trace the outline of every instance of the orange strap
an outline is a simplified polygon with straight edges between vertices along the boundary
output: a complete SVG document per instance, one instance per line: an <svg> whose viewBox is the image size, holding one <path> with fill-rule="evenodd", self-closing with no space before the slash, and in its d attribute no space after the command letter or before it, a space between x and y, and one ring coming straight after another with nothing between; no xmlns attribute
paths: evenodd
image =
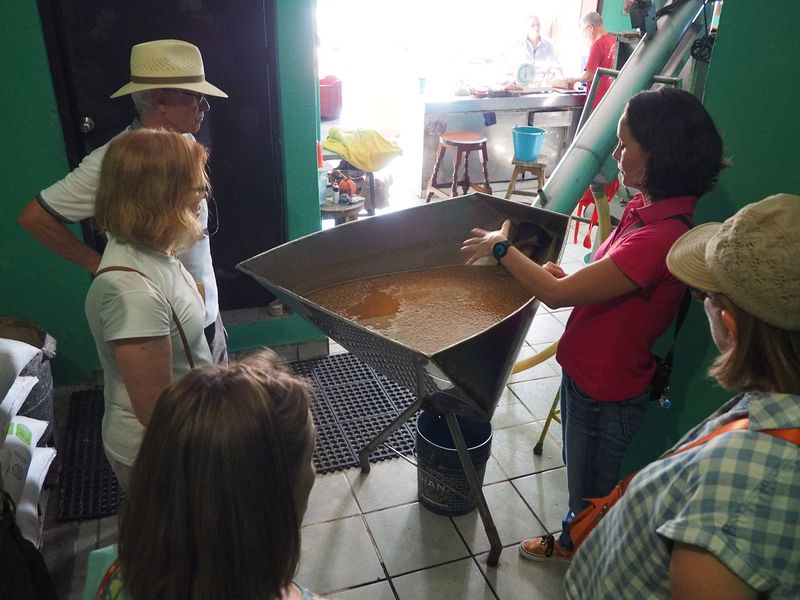
<svg viewBox="0 0 800 600"><path fill-rule="evenodd" d="M793 428L789 429L784 429L762 430L762 432L771 435L775 436L800 446L800 428Z"/></svg>
<svg viewBox="0 0 800 600"><path fill-rule="evenodd" d="M701 445L713 438L729 431L742 430L749 428L749 417L742 417L726 424L704 436L670 453L664 455L662 458L675 455ZM758 432L778 437L800 446L800 428L787 428L785 429L770 429L758 430Z"/></svg>
<svg viewBox="0 0 800 600"><path fill-rule="evenodd" d="M629 484L638 472L634 472L618 483L604 498L585 498L589 505L575 516L569 525L569 532L573 546L577 549L602 518L626 491ZM726 432L747 429L749 425L749 417L743 417L728 423L700 438L672 452L665 454L658 460L681 453L701 445L713 438ZM783 429L760 430L760 432L780 438L800 446L800 428Z"/></svg>
<svg viewBox="0 0 800 600"><path fill-rule="evenodd" d="M169 299L160 289L163 296L169 306L172 313L172 316L178 330L184 349L190 369L194 369L195 367L193 359L187 338L176 313ZM107 272L114 271L132 272L137 273L146 279L152 282L152 279L142 272L130 267L120 266L111 266L99 270L95 273L95 277Z"/></svg>

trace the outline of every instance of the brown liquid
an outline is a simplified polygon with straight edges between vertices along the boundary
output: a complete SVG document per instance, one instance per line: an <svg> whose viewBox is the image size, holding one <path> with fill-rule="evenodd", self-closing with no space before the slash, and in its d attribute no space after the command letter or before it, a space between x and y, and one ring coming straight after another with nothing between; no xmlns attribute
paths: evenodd
<svg viewBox="0 0 800 600"><path fill-rule="evenodd" d="M306 295L308 300L419 351L430 354L468 338L498 322L517 309L530 299L530 295L514 278L492 266L470 266L460 265L416 271L409 271L346 282L314 291Z"/></svg>

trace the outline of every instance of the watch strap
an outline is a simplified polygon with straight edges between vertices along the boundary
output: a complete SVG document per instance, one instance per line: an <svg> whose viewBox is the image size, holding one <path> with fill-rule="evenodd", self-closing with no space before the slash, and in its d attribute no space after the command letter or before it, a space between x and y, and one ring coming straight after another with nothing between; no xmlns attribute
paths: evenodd
<svg viewBox="0 0 800 600"><path fill-rule="evenodd" d="M495 259L499 260L507 255L508 249L513 245L509 240L504 240L495 244L492 249L492 254Z"/></svg>

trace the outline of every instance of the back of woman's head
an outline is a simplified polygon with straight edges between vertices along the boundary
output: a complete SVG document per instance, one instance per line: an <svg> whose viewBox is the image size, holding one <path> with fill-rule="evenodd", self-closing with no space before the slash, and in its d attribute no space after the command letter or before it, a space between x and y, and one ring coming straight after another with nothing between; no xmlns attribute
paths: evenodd
<svg viewBox="0 0 800 600"><path fill-rule="evenodd" d="M161 249L174 245L191 245L200 238L201 227L196 215L198 205L204 196L208 181L205 171L207 152L200 144L178 133L160 129L138 129L123 134L111 141L102 163L95 205L96 219L101 228L122 242L141 242Z"/></svg>
<svg viewBox="0 0 800 600"><path fill-rule="evenodd" d="M780 328L754 316L734 303L727 297L721 294L711 295L711 302L732 314L736 324L736 343L721 352L709 369L709 374L725 387L731 389L800 394L800 331L792 331Z"/></svg>
<svg viewBox="0 0 800 600"><path fill-rule="evenodd" d="M714 188L720 170L725 167L722 139L711 117L698 98L686 91L666 87L658 90L640 92L629 100L625 112L629 129L646 154L647 159L641 189L652 200L688 195L700 196Z"/></svg>
<svg viewBox="0 0 800 600"><path fill-rule="evenodd" d="M800 196L781 193L744 206L722 223L705 223L691 229L675 242L666 259L667 266L674 275L689 286L708 293L705 304L714 340L722 351L709 372L726 388L800 394L800 313L798 301L800 294L800 227Z"/></svg>
<svg viewBox="0 0 800 600"><path fill-rule="evenodd" d="M121 517L119 547L122 577L133 600L155 599L278 598L291 581L299 561L301 513L310 488L301 489L299 473L309 466L313 449L313 427L310 421L307 384L275 365L272 354L261 353L234 364L192 371L161 394L139 451Z"/></svg>

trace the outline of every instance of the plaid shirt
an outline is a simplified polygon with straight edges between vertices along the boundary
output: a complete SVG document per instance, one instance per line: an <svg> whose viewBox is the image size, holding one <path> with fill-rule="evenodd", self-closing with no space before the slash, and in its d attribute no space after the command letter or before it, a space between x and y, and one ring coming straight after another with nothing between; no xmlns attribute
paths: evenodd
<svg viewBox="0 0 800 600"><path fill-rule="evenodd" d="M775 600L800 598L800 447L757 430L800 427L800 396L786 394L746 393L737 396L686 435L676 447L704 436L727 422L750 415L749 430L724 433L689 451L651 463L637 474L625 494L585 541L573 559L564 583L568 599L669 598L669 566L672 541L698 546L711 553L749 586Z"/></svg>

